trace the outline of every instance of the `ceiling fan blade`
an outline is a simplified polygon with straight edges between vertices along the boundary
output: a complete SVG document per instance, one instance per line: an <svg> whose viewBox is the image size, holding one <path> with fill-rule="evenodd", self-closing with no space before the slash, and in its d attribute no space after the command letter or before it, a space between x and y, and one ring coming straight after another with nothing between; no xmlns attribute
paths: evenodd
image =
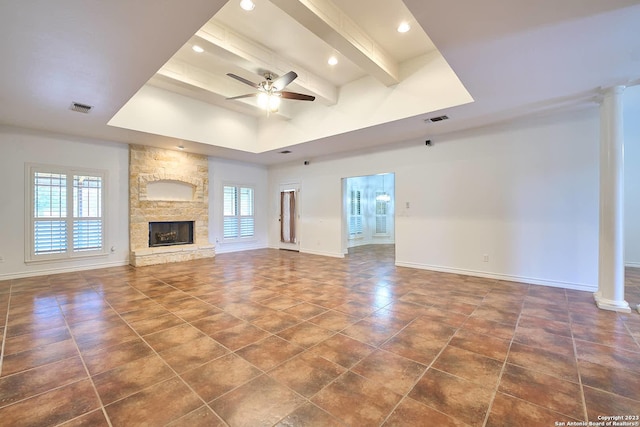
<svg viewBox="0 0 640 427"><path fill-rule="evenodd" d="M297 74L293 71L291 71L287 73L274 80L271 86L272 87L274 91L280 91L283 89L294 80L297 78Z"/></svg>
<svg viewBox="0 0 640 427"><path fill-rule="evenodd" d="M247 94L233 97L229 97L225 99L227 100L231 100L240 99L244 98L255 97L259 95L259 93L255 93L251 94Z"/></svg>
<svg viewBox="0 0 640 427"><path fill-rule="evenodd" d="M315 96L297 93L293 92L283 91L282 92L278 92L281 96L282 98L287 99L298 100L309 101L313 101L315 100Z"/></svg>
<svg viewBox="0 0 640 427"><path fill-rule="evenodd" d="M254 88L259 88L259 85L248 80L244 78L237 75L231 73L227 73L227 76L231 77Z"/></svg>

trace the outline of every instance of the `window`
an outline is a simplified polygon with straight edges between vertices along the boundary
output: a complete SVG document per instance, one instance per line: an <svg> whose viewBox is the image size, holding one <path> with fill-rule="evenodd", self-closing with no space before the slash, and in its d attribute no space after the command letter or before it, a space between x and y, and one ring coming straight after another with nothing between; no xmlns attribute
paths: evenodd
<svg viewBox="0 0 640 427"><path fill-rule="evenodd" d="M349 233L351 237L361 236L363 233L363 222L361 204L361 191L356 189L352 189L350 193L349 224Z"/></svg>
<svg viewBox="0 0 640 427"><path fill-rule="evenodd" d="M104 217L103 213L104 185L106 173L102 171L93 171L47 166L29 165L29 202L30 222L28 244L29 250L27 261L70 258L104 253Z"/></svg>
<svg viewBox="0 0 640 427"><path fill-rule="evenodd" d="M388 234L387 229L387 217L388 203L387 198L389 197L387 193L383 191L377 191L375 199L375 234L380 235L384 235Z"/></svg>
<svg viewBox="0 0 640 427"><path fill-rule="evenodd" d="M254 236L254 189L250 187L240 186L229 186L225 185L223 188L223 235L224 239L234 239L245 238Z"/></svg>

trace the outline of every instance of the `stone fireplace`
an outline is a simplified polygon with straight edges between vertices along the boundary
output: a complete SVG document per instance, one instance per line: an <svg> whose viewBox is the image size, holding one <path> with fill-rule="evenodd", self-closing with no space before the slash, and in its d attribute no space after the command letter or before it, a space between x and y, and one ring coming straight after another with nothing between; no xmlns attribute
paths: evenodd
<svg viewBox="0 0 640 427"><path fill-rule="evenodd" d="M129 165L130 227L130 263L134 266L141 266L205 258L215 256L215 247L208 242L208 158L204 156L144 146L131 145Z"/></svg>

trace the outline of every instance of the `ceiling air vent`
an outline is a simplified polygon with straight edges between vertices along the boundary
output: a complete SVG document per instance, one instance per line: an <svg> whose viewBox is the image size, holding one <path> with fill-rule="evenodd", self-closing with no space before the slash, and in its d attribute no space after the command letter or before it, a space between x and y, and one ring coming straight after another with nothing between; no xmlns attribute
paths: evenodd
<svg viewBox="0 0 640 427"><path fill-rule="evenodd" d="M445 115L441 115L443 116L432 117L425 120L425 122L429 123L440 122L438 121L448 120L449 118L449 117Z"/></svg>
<svg viewBox="0 0 640 427"><path fill-rule="evenodd" d="M70 107L70 110L82 113L89 113L90 111L93 107L85 104L74 102L73 101Z"/></svg>

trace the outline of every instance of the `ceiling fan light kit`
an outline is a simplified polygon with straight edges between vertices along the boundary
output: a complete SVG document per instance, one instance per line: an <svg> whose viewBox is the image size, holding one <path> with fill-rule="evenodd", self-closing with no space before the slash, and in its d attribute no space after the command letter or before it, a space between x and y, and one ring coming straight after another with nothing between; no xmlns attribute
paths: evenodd
<svg viewBox="0 0 640 427"><path fill-rule="evenodd" d="M297 78L297 74L291 71L275 79L273 74L269 72L264 74L265 80L258 84L232 73L227 73L228 76L256 89L255 93L248 94L227 98L227 100L232 100L251 97L257 97L257 102L259 107L265 109L268 113L277 111L282 98L286 99L308 101L315 101L315 96L309 95L282 90Z"/></svg>

